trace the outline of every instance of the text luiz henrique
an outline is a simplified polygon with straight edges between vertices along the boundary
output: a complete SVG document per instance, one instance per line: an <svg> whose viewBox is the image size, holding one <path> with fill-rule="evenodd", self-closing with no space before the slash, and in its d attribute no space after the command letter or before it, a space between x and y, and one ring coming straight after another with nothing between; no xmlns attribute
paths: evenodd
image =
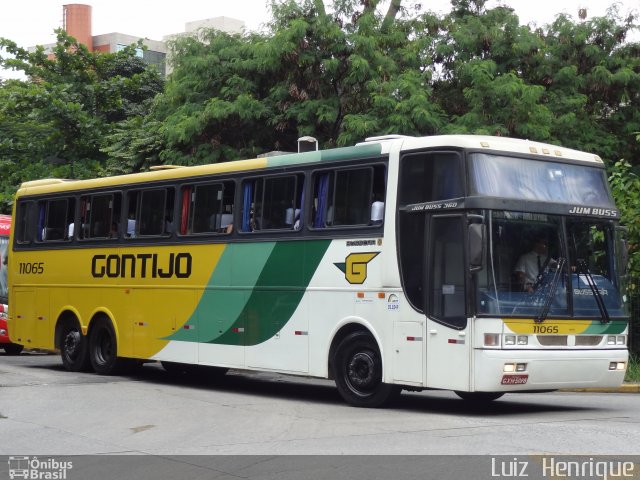
<svg viewBox="0 0 640 480"><path fill-rule="evenodd" d="M606 480L621 478L635 478L635 464L630 461L597 460L591 457L585 460L558 460L552 457L541 457L541 462L535 462L536 466L540 468L543 477L555 479L560 478L569 478L586 479L590 478ZM506 460L491 458L491 477L512 478L529 477L530 473L534 475L530 470L530 462L521 460L516 457Z"/></svg>

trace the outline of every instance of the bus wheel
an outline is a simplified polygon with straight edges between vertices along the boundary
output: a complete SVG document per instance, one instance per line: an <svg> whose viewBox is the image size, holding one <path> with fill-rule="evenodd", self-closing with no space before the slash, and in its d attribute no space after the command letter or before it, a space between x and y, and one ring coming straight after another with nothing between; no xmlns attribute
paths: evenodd
<svg viewBox="0 0 640 480"><path fill-rule="evenodd" d="M106 320L97 320L96 323L90 331L89 336L89 356L91 363L95 372L102 375L111 375L116 374L123 370L126 366L125 360L117 357L117 342L115 332L110 321Z"/></svg>
<svg viewBox="0 0 640 480"><path fill-rule="evenodd" d="M14 344L5 344L4 347L3 347L7 355L19 355L22 351L24 347L22 346L24 345Z"/></svg>
<svg viewBox="0 0 640 480"><path fill-rule="evenodd" d="M82 371L86 371L90 369L90 364L87 349L87 339L82 334L80 328L77 324L69 322L64 324L61 328L60 337L60 347L61 357L63 365L67 371L77 372Z"/></svg>
<svg viewBox="0 0 640 480"><path fill-rule="evenodd" d="M462 399L466 401L478 403L483 403L490 402L499 398L503 396L505 392L471 392L455 391L456 395L457 395Z"/></svg>
<svg viewBox="0 0 640 480"><path fill-rule="evenodd" d="M379 349L373 337L365 332L354 332L344 338L338 345L333 361L333 368L335 381L338 391L346 402L357 407L381 407L397 397L401 391L401 386L382 383L382 361Z"/></svg>

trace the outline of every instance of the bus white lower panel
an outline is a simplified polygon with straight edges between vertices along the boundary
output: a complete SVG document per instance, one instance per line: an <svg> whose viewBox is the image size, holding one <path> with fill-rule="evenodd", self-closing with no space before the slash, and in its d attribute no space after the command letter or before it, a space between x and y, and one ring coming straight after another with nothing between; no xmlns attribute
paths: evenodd
<svg viewBox="0 0 640 480"><path fill-rule="evenodd" d="M628 362L628 354L627 350L531 351L474 350L474 372L472 391L504 391L541 390L567 388L617 387L623 382L625 371L609 370L610 362ZM505 364L526 364L526 369L522 372L504 373ZM517 377L520 382L526 379L526 382L517 384L504 384Z"/></svg>

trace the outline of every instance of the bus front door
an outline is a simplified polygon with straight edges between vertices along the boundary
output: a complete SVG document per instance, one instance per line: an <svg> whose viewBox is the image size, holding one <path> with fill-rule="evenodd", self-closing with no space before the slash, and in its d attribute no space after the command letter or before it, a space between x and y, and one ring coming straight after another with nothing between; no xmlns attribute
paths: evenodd
<svg viewBox="0 0 640 480"><path fill-rule="evenodd" d="M427 263L426 286L427 324L426 328L427 370L427 387L461 390L468 390L470 378L470 362L471 342L466 312L465 229L465 217L459 214L428 216L426 221L427 235Z"/></svg>

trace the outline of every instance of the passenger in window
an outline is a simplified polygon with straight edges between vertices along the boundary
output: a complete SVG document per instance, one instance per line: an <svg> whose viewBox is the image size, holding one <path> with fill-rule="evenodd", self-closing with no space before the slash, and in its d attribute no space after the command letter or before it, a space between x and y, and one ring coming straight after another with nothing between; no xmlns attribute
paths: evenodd
<svg viewBox="0 0 640 480"><path fill-rule="evenodd" d="M112 222L111 229L110 228L109 238L117 238L118 236L118 226L116 222Z"/></svg>

